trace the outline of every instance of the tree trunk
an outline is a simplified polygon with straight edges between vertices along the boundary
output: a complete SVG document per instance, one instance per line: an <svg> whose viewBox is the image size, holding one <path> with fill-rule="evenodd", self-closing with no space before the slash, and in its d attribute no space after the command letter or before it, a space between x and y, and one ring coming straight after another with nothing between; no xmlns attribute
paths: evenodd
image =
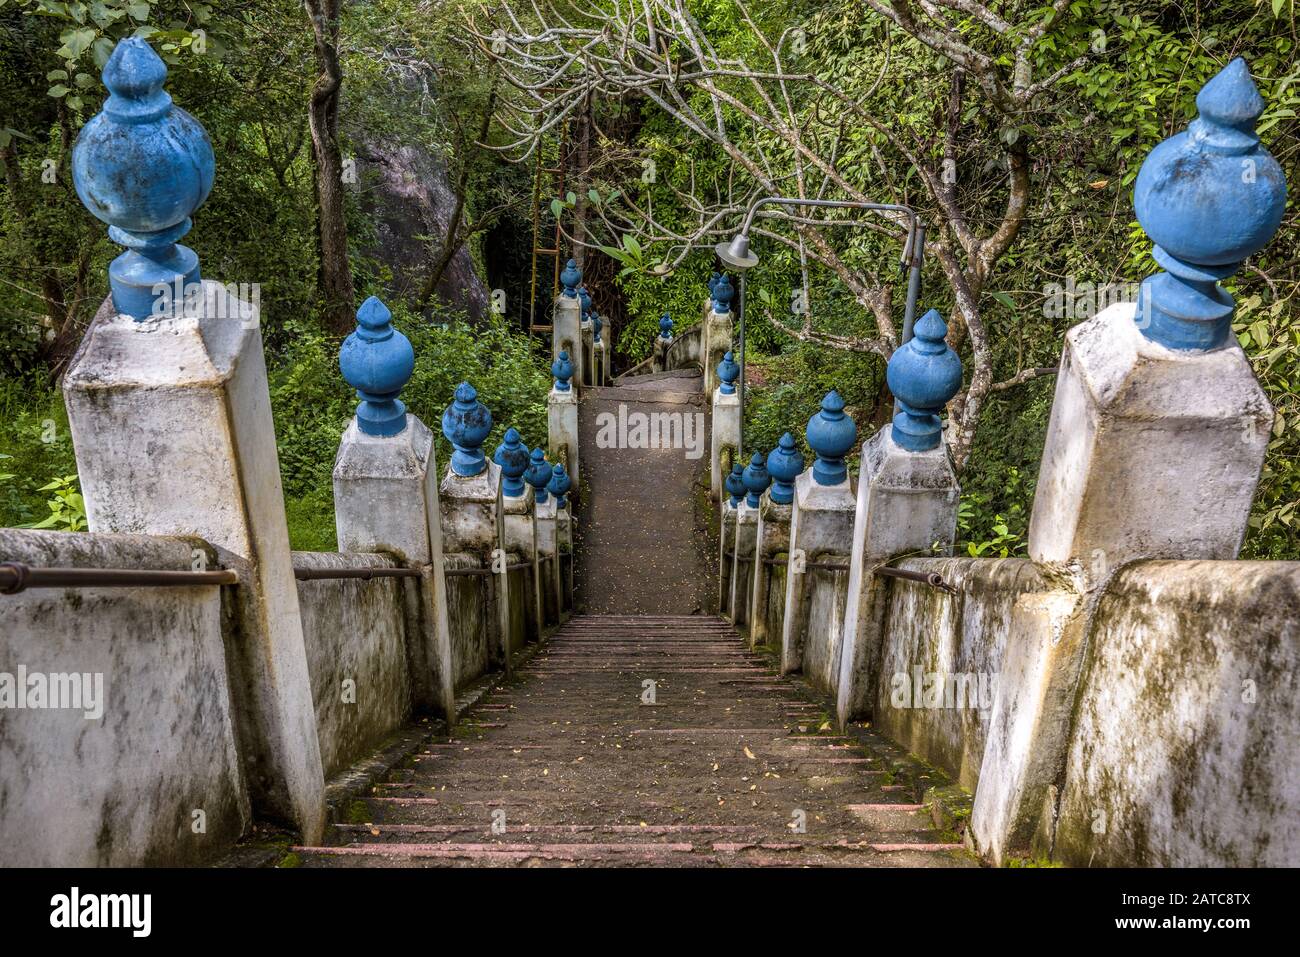
<svg viewBox="0 0 1300 957"><path fill-rule="evenodd" d="M304 7L312 23L319 74L311 92L308 115L315 165L315 178L318 203L319 291L323 304L323 316L326 327L335 333L346 334L353 329L355 310L355 293L349 260L343 177L343 163L338 138L338 114L342 77L337 48L341 0L304 0Z"/></svg>

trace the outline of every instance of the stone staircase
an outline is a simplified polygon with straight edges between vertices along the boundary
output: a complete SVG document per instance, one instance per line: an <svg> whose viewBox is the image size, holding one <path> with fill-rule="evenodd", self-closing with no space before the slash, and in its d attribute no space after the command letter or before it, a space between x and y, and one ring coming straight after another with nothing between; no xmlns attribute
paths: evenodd
<svg viewBox="0 0 1300 957"><path fill-rule="evenodd" d="M938 832L920 802L930 779L902 750L868 732L832 734L829 710L795 679L775 677L762 657L748 652L727 621L709 616L581 615L569 620L536 655L470 710L451 740L433 740L349 806L332 826L328 846L293 848L300 866L875 866L973 866L953 835Z"/></svg>

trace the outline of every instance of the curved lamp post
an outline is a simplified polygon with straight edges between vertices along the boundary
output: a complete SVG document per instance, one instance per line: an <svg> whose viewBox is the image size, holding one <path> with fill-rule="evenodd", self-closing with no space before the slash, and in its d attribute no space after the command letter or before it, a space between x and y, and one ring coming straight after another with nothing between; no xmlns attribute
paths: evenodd
<svg viewBox="0 0 1300 957"><path fill-rule="evenodd" d="M744 418L746 347L745 338L745 272L759 262L759 258L749 248L749 230L758 207L767 205L825 207L900 212L908 217L908 230L900 266L909 270L902 343L907 342L912 336L915 308L919 292L924 250L925 231L915 210L905 205L772 196L756 199L747 210L739 233L729 241L719 242L715 247L716 256L739 274L737 315L739 328L739 397L742 446L743 442Z"/></svg>

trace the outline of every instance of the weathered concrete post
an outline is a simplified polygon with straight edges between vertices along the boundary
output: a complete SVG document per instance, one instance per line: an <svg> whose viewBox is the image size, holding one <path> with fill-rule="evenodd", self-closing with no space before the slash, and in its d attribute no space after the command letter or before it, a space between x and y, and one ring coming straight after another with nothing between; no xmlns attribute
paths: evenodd
<svg viewBox="0 0 1300 957"><path fill-rule="evenodd" d="M787 432L768 456L766 466L773 483L760 501L756 538L749 638L751 647L766 644L773 630L769 607L774 586L784 600L788 561L794 482L803 471L804 461L792 435ZM775 622L778 635L784 615L778 614Z"/></svg>
<svg viewBox="0 0 1300 957"><path fill-rule="evenodd" d="M502 470L503 545L510 563L529 562L528 575L531 579L532 602L522 601L525 613L525 634L540 640L544 624L541 606L542 593L538 567L535 508L532 488L525 482L525 475L530 465L531 452L522 442L518 430L509 428L494 453L493 460Z"/></svg>
<svg viewBox="0 0 1300 957"><path fill-rule="evenodd" d="M711 493L715 501L721 499L725 478L739 454L741 439L741 407L735 383L739 373L739 366L734 361L732 353L727 351L714 372L719 384L712 394L710 469Z"/></svg>
<svg viewBox="0 0 1300 957"><path fill-rule="evenodd" d="M705 394L711 394L718 385L718 368L723 356L732 351L732 338L733 320L730 304L734 295L734 291L727 277L723 274L710 282L711 300L704 317L702 354L701 360L705 375Z"/></svg>
<svg viewBox="0 0 1300 957"><path fill-rule="evenodd" d="M582 360L579 365L581 372L580 383L583 388L599 384L595 368L595 334L590 296L584 285L579 288L580 316L581 320L580 325L582 340Z"/></svg>
<svg viewBox="0 0 1300 957"><path fill-rule="evenodd" d="M583 381L583 362L582 311L578 291L582 276L581 270L573 259L569 259L560 276L562 288L554 307L552 331L552 350L553 362L563 352L567 352L574 369L573 378L580 385Z"/></svg>
<svg viewBox="0 0 1300 957"><path fill-rule="evenodd" d="M1122 564L1141 558L1232 559L1239 553L1274 414L1231 330L1234 302L1219 283L1270 240L1284 213L1286 189L1281 167L1261 145L1253 127L1265 105L1239 57L1208 82L1196 97L1199 115L1186 130L1157 145L1139 171L1133 196L1137 219L1155 244L1154 258L1165 270L1144 281L1138 303L1116 304L1067 332L1029 530L1029 555L1066 573L1078 594L1049 608L1016 606L1011 624L972 817L976 847L995 860L1033 844L1041 821L1051 815L1053 787L1064 767L1074 697L1087 647L1090 602ZM1187 654L1180 631L1171 628L1142 653L1153 660Z"/></svg>
<svg viewBox="0 0 1300 957"><path fill-rule="evenodd" d="M219 283L202 281L196 253L179 243L213 184L215 161L207 133L163 91L167 68L145 40L133 37L119 42L102 72L110 97L80 133L71 159L75 189L91 213L111 226L110 237L128 249L109 266L111 294L93 319L63 385L90 531L198 536L247 562L247 576L235 596L242 658L230 684L238 689L237 727L252 799L261 812L295 824L307 844L320 841L324 826L323 774L287 527L256 300L244 303Z"/></svg>
<svg viewBox="0 0 1300 957"><path fill-rule="evenodd" d="M668 370L668 353L673 341L673 321L670 314L665 312L659 321L660 334L655 340L652 361L652 372L663 372Z"/></svg>
<svg viewBox="0 0 1300 957"><path fill-rule="evenodd" d="M442 431L454 450L440 487L441 518L445 553L469 558L473 567L490 570L484 592L485 618L491 630L489 645L490 652L508 673L511 667L509 640L509 596L506 554L501 546L504 536L500 466L487 460L481 448L492 428L492 416L468 381L456 387L452 404L447 407L442 418Z"/></svg>
<svg viewBox="0 0 1300 957"><path fill-rule="evenodd" d="M536 528L537 549L542 608L542 623L556 624L560 623L563 604L556 530L556 512L555 501L549 494L547 487L553 476L553 467L546 461L545 452L540 446L531 451L529 467L524 476L533 491L535 503L534 512Z"/></svg>
<svg viewBox="0 0 1300 957"><path fill-rule="evenodd" d="M812 468L796 478L791 521L782 640L782 672L804 670L809 680L824 688L830 686L838 672L837 652L842 623L837 613L833 620L810 620L807 582L818 570L807 568L810 563L835 563L851 556L855 501L844 457L852 448L858 434L854 421L844 413L844 401L834 389L822 401L821 410L810 418L806 431L807 442L817 457ZM815 641L809 661L805 667L805 643ZM839 573L828 569L832 577Z"/></svg>
<svg viewBox="0 0 1300 957"><path fill-rule="evenodd" d="M566 496L573 484L562 462L554 466L547 488L548 493L553 497L556 515L556 539L557 569L562 569L562 593L565 611L573 609L573 591L574 587L573 574L573 519Z"/></svg>
<svg viewBox="0 0 1300 957"><path fill-rule="evenodd" d="M725 484L727 496L721 508L720 516L719 555L719 613L729 618L733 618L731 602L731 584L734 565L734 554L737 511L746 492L743 480L743 468L740 462L735 462Z"/></svg>
<svg viewBox="0 0 1300 957"><path fill-rule="evenodd" d="M604 320L597 314L593 312L592 317L592 324L594 348L594 368L593 383L598 386L608 385L608 368L605 326Z"/></svg>
<svg viewBox="0 0 1300 957"><path fill-rule="evenodd" d="M888 364L887 382L900 407L890 428L878 431L862 448L847 597L844 615L837 689L837 715L841 728L851 719L868 713L878 680L889 592L886 580L872 572L894 558L935 548L950 550L954 538L960 490L943 440L940 413L962 384L962 369L959 357L945 344L946 326L937 311L930 310L916 322L914 338L895 351Z"/></svg>
<svg viewBox="0 0 1300 957"><path fill-rule="evenodd" d="M558 463L565 463L571 476L579 476L578 395L571 382L575 370L568 351L561 351L551 367L554 384L548 396L548 448L550 457Z"/></svg>
<svg viewBox="0 0 1300 957"><path fill-rule="evenodd" d="M770 481L761 452L754 452L749 465L742 471L742 479L747 495L737 508L729 605L733 623L743 634L748 632L754 573L754 556L759 510L762 496Z"/></svg>
<svg viewBox="0 0 1300 957"><path fill-rule="evenodd" d="M361 401L342 438L335 462L333 479L338 545L343 552L387 551L424 571L413 602L418 610L410 616L413 641L408 649L416 705L441 708L449 725L455 722L454 674L443 564L438 485L433 433L418 417L407 412L398 395L414 369L414 354L409 340L391 325L391 312L373 295L357 310L357 330L344 341L340 354L340 370Z"/></svg>

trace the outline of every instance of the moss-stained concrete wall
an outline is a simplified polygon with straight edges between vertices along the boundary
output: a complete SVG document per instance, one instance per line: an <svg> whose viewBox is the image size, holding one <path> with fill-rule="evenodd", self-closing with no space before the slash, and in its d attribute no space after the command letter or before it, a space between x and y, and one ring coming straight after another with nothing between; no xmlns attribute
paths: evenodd
<svg viewBox="0 0 1300 957"><path fill-rule="evenodd" d="M805 584L808 621L803 651L802 668L804 676L815 687L834 696L838 686L840 641L842 635L849 575L847 570L838 570L810 568L806 574ZM829 562L841 561L847 566L849 556L817 555L815 560Z"/></svg>
<svg viewBox="0 0 1300 957"><path fill-rule="evenodd" d="M766 642L769 647L780 648L785 611L785 601L787 570L787 564L769 566L770 582L765 610L766 618ZM774 557L788 562L788 555L783 552Z"/></svg>
<svg viewBox="0 0 1300 957"><path fill-rule="evenodd" d="M901 562L899 568L938 573L959 592L954 596L926 585L898 579L891 580L886 638L875 696L875 722L883 731L924 759L950 772L961 785L973 790L978 782L990 715L1008 635L1012 608L1021 594L1046 587L1033 563L1023 559L949 559L917 559Z"/></svg>
<svg viewBox="0 0 1300 957"><path fill-rule="evenodd" d="M102 715L88 717L86 707L18 708L8 699L0 709L0 866L117 866L198 864L219 854L241 835L249 821L249 803L238 758L221 625L220 590L209 587L33 589L0 598L0 697L25 692L30 705L33 675L90 675L86 690L102 687ZM38 567L137 568L190 571L196 547L215 568L215 557L201 542L157 537L0 529L0 557ZM26 688L16 687L19 670L24 669Z"/></svg>
<svg viewBox="0 0 1300 957"><path fill-rule="evenodd" d="M1066 767L1053 857L1074 865L1209 866L1297 866L1300 856L1300 563L1260 562L1161 561L1133 564L1115 575L1096 611Z"/></svg>
<svg viewBox="0 0 1300 957"><path fill-rule="evenodd" d="M403 587L417 587L415 579L379 578L368 581L357 579L328 579L297 582L298 595L323 767L327 779L364 757L407 720L411 712L411 676L409 672ZM320 570L360 566L382 568L398 564L385 555L370 553L293 553L294 566Z"/></svg>
<svg viewBox="0 0 1300 957"><path fill-rule="evenodd" d="M491 659L488 610L488 592L491 583L486 575L455 575L446 577L448 608L455 688L460 689L488 671ZM476 568L480 566L477 559L469 555L452 554L446 556L446 568Z"/></svg>

